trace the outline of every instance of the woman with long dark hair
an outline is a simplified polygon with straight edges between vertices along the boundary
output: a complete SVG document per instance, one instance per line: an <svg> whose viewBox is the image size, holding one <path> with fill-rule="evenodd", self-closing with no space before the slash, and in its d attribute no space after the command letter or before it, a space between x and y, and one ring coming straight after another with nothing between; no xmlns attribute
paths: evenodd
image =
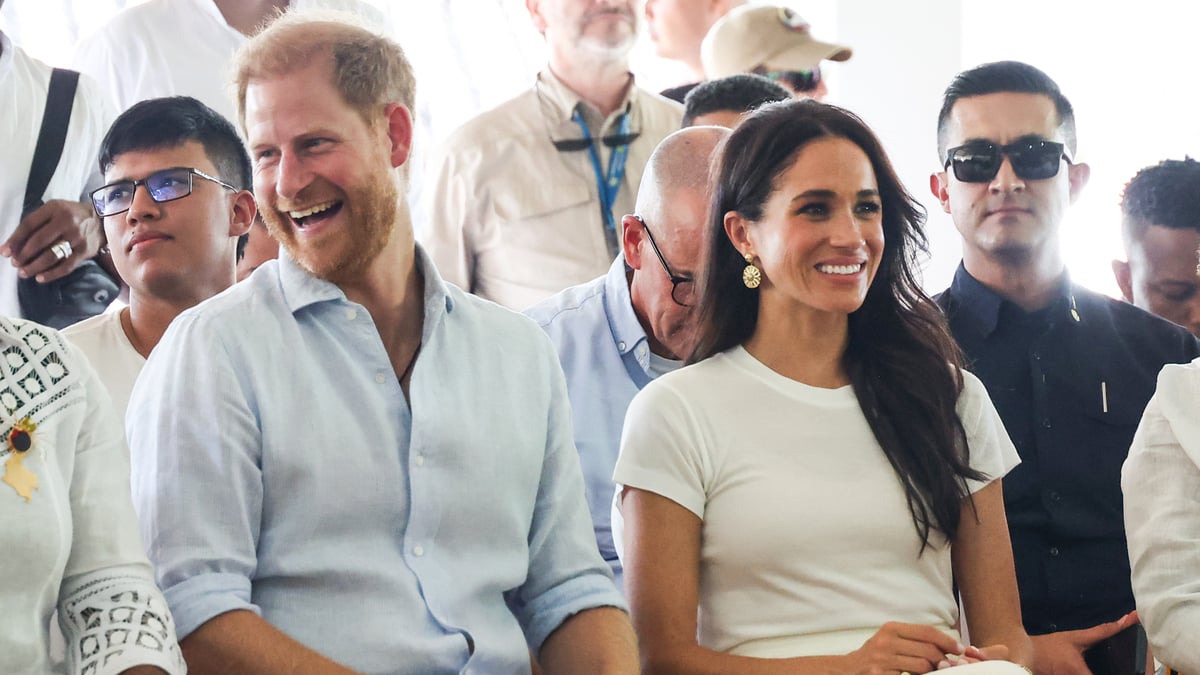
<svg viewBox="0 0 1200 675"><path fill-rule="evenodd" d="M624 523L626 586L647 672L729 673L924 672L968 661L1003 659L1027 664L1032 648L1023 629L999 479L1020 461L981 383L964 370L939 310L917 285L917 256L926 251L922 210L902 186L875 135L853 113L811 101L794 101L761 108L735 128L718 160L700 299L700 337L690 365L647 386L629 408L616 474ZM1011 662L969 667L1021 673ZM961 591L966 621L959 621L954 581ZM964 646L963 622L975 647Z"/></svg>

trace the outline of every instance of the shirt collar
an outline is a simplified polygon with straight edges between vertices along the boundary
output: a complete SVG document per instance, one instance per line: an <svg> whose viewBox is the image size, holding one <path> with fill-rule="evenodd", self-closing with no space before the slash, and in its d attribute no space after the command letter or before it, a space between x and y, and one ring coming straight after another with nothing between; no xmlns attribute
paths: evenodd
<svg viewBox="0 0 1200 675"><path fill-rule="evenodd" d="M954 300L957 315L964 316L977 325L983 335L988 336L996 329L1002 307L1006 301L1003 297L976 279L966 270L964 265L960 262L951 285L950 293ZM1057 284L1056 295L1050 306L1059 308L1077 323L1079 319L1068 274L1064 271ZM1051 311L1052 316L1058 313L1056 309Z"/></svg>
<svg viewBox="0 0 1200 675"><path fill-rule="evenodd" d="M341 289L331 282L315 277L302 268L282 250L278 262L279 278L285 301L290 311L294 314L311 305L323 302L342 300L349 302ZM443 315L452 311L454 304L447 284L437 271L431 259L420 244L415 245L415 262L424 280L424 323L423 332L427 337Z"/></svg>
<svg viewBox="0 0 1200 675"><path fill-rule="evenodd" d="M556 118L550 121L556 124L571 122L575 110L580 104L587 105L577 93L572 90L547 68L538 74L535 83L536 94L543 102L543 106L552 111ZM638 88L634 76L630 73L630 80L624 101L604 122L606 128L621 112L636 110Z"/></svg>
<svg viewBox="0 0 1200 675"><path fill-rule="evenodd" d="M647 336L633 309L627 274L627 268L623 252L617 256L606 275L604 299L604 308L612 336L620 354L624 355L634 350L637 345L647 341Z"/></svg>

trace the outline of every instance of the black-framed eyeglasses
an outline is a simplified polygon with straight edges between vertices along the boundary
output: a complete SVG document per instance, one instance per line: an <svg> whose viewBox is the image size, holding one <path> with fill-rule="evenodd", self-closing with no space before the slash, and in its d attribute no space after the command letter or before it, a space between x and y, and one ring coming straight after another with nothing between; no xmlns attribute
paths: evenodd
<svg viewBox="0 0 1200 675"><path fill-rule="evenodd" d="M641 224L654 251L668 277L672 284L671 296L673 301L680 306L689 307L694 298L695 282L693 278L675 274L671 270L646 223L640 215L634 216Z"/></svg>
<svg viewBox="0 0 1200 675"><path fill-rule="evenodd" d="M116 215L127 211L131 208L137 186L144 186L152 200L158 204L184 198L192 194L194 175L215 183L231 191L237 192L238 188L194 168L186 167L174 167L157 171L140 180L128 180L116 182L96 189L91 194L92 204L98 216L105 217Z"/></svg>
<svg viewBox="0 0 1200 675"><path fill-rule="evenodd" d="M760 66L752 70L752 74L757 74L786 85L796 92L809 92L817 89L820 85L822 77L819 65L807 70L775 71L768 70L765 66Z"/></svg>
<svg viewBox="0 0 1200 675"><path fill-rule="evenodd" d="M948 150L942 168L952 167L955 178L961 182L976 183L989 182L995 178L1005 156L1009 158L1014 173L1020 178L1026 180L1042 180L1056 176L1060 170L1061 160L1065 160L1070 165L1072 161L1063 143L1033 137L1020 139L1007 145L998 145L989 141L974 141Z"/></svg>

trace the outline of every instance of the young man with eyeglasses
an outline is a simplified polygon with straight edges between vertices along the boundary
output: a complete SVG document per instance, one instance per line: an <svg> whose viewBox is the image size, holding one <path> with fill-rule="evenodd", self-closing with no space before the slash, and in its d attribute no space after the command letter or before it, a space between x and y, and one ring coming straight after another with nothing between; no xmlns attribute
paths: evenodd
<svg viewBox="0 0 1200 675"><path fill-rule="evenodd" d="M519 311L565 288L592 279L606 270L620 249L620 216L631 211L645 162L659 141L678 127L683 107L638 87L629 69L629 53L636 39L637 17L633 0L525 0L534 25L545 38L549 62L525 92L464 124L432 155L428 167L429 184L422 191L422 208L428 228L418 234L447 280L471 292Z"/></svg>
<svg viewBox="0 0 1200 675"><path fill-rule="evenodd" d="M91 192L92 207L101 219L116 268L129 287L129 304L119 311L104 313L68 328L64 334L85 352L108 390L122 423L135 380L175 316L232 286L235 281L236 249L256 216L255 201L249 189L252 179L249 157L233 125L218 113L190 96L145 100L121 114L109 129L101 144L100 163L107 184Z"/></svg>
<svg viewBox="0 0 1200 675"><path fill-rule="evenodd" d="M1071 283L1060 250L1059 229L1063 214L1087 183L1090 167L1076 159L1075 119L1070 103L1047 74L1029 65L1012 61L986 64L958 74L946 90L938 123L938 149L943 168L930 177L930 187L962 237L963 259L951 287L938 297L970 368L984 382L1023 461L1003 482L1024 623L1036 648L1035 673L1087 672L1087 659L1099 658L1100 644L1136 622L1122 512L1120 472L1143 409L1153 393L1158 372L1166 363L1186 363L1200 354L1200 345L1188 332L1139 309Z"/></svg>
<svg viewBox="0 0 1200 675"><path fill-rule="evenodd" d="M635 214L622 218L622 251L604 276L565 290L525 311L549 334L565 373L572 412L575 444L580 458L597 544L621 588L622 578L610 517L614 486L612 479L625 412L634 395L654 378L678 368L691 352L694 338L694 274L700 261L708 200L708 166L718 143L730 133L726 129L708 126L686 128L667 137L651 155L639 187Z"/></svg>
<svg viewBox="0 0 1200 675"><path fill-rule="evenodd" d="M701 46L701 55L706 76L711 80L741 73L761 74L787 88L795 97L823 100L829 92L821 73L822 61L846 61L852 57L852 49L846 46L817 40L811 33L811 26L790 8L782 5L766 5L750 4L735 9L727 14L710 29Z"/></svg>

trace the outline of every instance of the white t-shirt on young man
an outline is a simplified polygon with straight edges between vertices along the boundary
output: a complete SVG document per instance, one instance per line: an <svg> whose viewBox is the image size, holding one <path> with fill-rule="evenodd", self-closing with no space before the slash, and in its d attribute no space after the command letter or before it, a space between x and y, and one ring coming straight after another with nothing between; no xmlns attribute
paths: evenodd
<svg viewBox="0 0 1200 675"><path fill-rule="evenodd" d="M668 497L702 519L698 622L698 642L706 648L739 655L767 658L846 654L858 648L888 620L933 625L953 635L959 609L953 592L950 547L935 531L925 552L908 508L902 483L873 435L851 387L823 389L801 384L769 369L739 346L699 363L654 380L635 397L627 413L614 481ZM967 372L957 408L968 437L971 467L989 476L988 482L967 482L972 493L1011 470L1020 460L981 382Z"/></svg>
<svg viewBox="0 0 1200 675"><path fill-rule="evenodd" d="M124 437L124 420L133 386L146 360L136 350L123 329L120 318L121 312L113 311L100 314L73 325L63 331L63 335L83 352L99 376L110 396Z"/></svg>

